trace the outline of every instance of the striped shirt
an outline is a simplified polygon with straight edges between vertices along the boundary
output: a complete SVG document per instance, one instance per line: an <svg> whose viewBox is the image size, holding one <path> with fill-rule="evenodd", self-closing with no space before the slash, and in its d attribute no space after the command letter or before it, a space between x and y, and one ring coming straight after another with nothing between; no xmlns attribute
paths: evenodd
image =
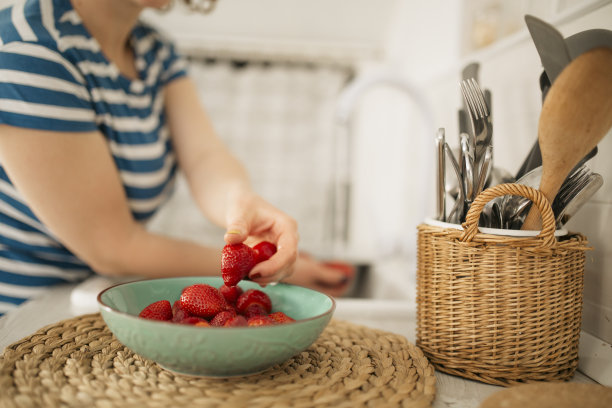
<svg viewBox="0 0 612 408"><path fill-rule="evenodd" d="M64 132L100 131L106 139L124 187L132 214L140 222L151 217L170 194L177 167L171 144L164 111L163 88L167 83L186 74L186 61L179 57L170 43L152 28L140 23L132 31L130 41L140 79L130 79L122 75L114 64L106 59L97 41L89 34L69 0L24 0L0 11L0 124L26 128ZM42 292L51 285L82 280L93 273L90 268L67 249L37 218L10 179L0 163L0 315Z"/></svg>

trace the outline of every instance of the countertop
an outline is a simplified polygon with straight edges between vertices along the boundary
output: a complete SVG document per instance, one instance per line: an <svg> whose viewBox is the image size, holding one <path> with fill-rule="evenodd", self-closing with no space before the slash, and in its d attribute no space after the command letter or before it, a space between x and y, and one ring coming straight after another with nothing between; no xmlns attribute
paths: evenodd
<svg viewBox="0 0 612 408"><path fill-rule="evenodd" d="M41 297L25 303L0 319L0 350L46 325L82 314L97 312L95 300L99 288L108 283L102 279L94 278L79 285L61 285L51 289ZM415 306L414 301L400 300L338 299L334 318L403 335L411 342L415 342L416 329ZM490 395L502 389L502 387L485 384L442 373L436 372L436 384L437 392L433 408L475 408ZM586 383L593 383L593 381L578 371L572 381Z"/></svg>

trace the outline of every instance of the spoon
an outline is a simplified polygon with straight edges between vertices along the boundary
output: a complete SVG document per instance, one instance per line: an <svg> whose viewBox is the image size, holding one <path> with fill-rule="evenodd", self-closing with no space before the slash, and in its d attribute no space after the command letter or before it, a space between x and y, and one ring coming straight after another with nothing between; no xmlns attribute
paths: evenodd
<svg viewBox="0 0 612 408"><path fill-rule="evenodd" d="M570 171L584 156L596 146L612 126L612 48L596 48L580 55L563 70L551 87L548 95L544 102L540 116L538 130L538 139L542 155L542 176L539 189L550 203L552 203L560 187ZM523 230L541 230L541 219L537 210L532 207L522 227Z"/></svg>

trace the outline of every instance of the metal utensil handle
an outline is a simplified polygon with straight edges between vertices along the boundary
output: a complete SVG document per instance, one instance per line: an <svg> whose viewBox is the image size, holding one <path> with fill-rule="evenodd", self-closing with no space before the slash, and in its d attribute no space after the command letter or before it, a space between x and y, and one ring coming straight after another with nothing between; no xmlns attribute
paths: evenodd
<svg viewBox="0 0 612 408"><path fill-rule="evenodd" d="M547 248L551 247L555 244L556 240L554 235L556 227L555 217L550 204L546 198L539 190L523 185L511 183L504 183L487 189L477 196L473 202L467 214L465 222L462 225L464 231L460 238L461 241L468 242L472 240L479 231L478 226L480 215L484 207L488 202L497 197L507 195L515 195L524 197L532 201L535 206L539 211L543 219L541 232L535 238L541 240L541 246Z"/></svg>

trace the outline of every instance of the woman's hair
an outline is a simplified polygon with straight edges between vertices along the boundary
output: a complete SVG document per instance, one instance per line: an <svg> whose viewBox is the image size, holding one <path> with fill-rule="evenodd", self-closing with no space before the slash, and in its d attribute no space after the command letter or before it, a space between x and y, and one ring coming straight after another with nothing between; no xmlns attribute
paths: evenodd
<svg viewBox="0 0 612 408"><path fill-rule="evenodd" d="M215 7L217 0L180 0L185 4L191 9L203 13L208 13L212 12Z"/></svg>

